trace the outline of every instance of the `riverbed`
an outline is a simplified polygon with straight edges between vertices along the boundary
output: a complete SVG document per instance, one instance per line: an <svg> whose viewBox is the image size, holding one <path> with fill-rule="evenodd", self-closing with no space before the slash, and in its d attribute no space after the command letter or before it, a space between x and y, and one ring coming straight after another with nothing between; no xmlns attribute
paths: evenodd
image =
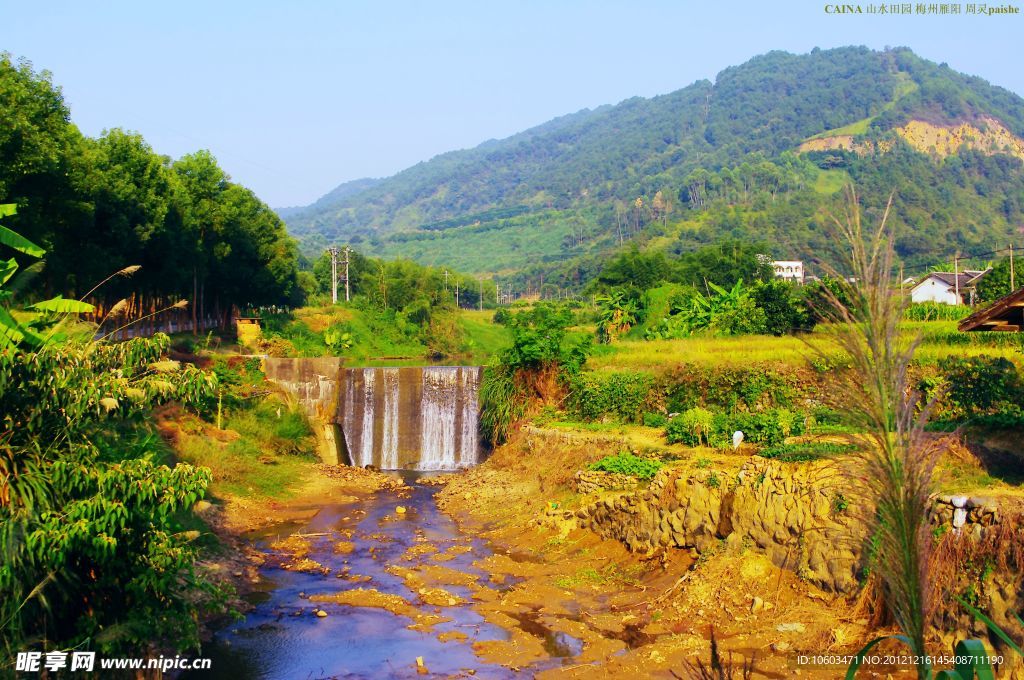
<svg viewBox="0 0 1024 680"><path fill-rule="evenodd" d="M203 673L201 678L261 679L459 677L514 678L559 665L581 652L582 642L564 633L556 633L524 616L517 633L535 636L545 653L527 667L512 668L484 662L473 648L476 644L510 639L511 631L488 622L471 607L475 599L501 593L514 585L514 578L497 583L474 563L493 555L493 549L484 540L463 534L452 520L437 509L434 499L437 487L417 483L424 475L405 473L406 488L376 492L355 504L323 504L311 519L249 537L269 560L260 570L260 580L250 598L254 607L243 620L220 631L203 652L212 658L212 671ZM282 559L280 545L303 546L293 559Z"/></svg>

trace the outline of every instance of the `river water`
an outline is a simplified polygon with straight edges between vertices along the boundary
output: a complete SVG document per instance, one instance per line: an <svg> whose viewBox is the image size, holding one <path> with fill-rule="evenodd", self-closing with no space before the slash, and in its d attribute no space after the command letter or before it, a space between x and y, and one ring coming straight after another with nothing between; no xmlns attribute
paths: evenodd
<svg viewBox="0 0 1024 680"><path fill-rule="evenodd" d="M416 484L416 473L405 474L410 490L382 491L357 504L323 506L310 522L255 539L257 546L269 552L269 545L291 531L311 536L310 558L330 569L328 573L308 573L267 566L261 568L261 582L253 596L255 607L243 620L219 632L211 644L204 645L203 654L212 658L212 670L185 677L243 680L270 679L459 677L496 678L530 677L530 671L516 673L504 667L483 663L474 652L471 645L476 641L509 639L508 631L488 623L467 604L436 607L423 604L403 579L385 570L390 565L407 568L431 563L431 553L410 554L408 549L429 544L453 557L442 566L478 577L480 584L487 584L487 576L472 563L492 553L486 542L460 533L455 523L438 509L433 499L438 487ZM336 593L361 587L403 597L425 614L437 614L452 619L425 631L408 629L413 619L376 608L309 601L308 596ZM552 656L534 669L560 664L579 651L578 640L563 635L543 641ZM473 592L466 586L443 585L445 590L469 601ZM338 541L351 541L355 549L346 553L335 552ZM457 631L467 638L439 641L438 634ZM417 671L416 657L422 657L424 669ZM329 614L325 618L315 615L318 607ZM404 514L395 513L398 504L408 509Z"/></svg>

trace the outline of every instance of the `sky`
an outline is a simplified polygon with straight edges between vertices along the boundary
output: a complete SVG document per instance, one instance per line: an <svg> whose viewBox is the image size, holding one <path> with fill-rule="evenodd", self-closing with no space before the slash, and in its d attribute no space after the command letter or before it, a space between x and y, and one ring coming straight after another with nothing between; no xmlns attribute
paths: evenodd
<svg viewBox="0 0 1024 680"><path fill-rule="evenodd" d="M52 72L54 82L62 87L74 121L88 136L116 126L141 132L157 152L176 157L203 148L211 150L228 173L274 207L306 205L346 180L390 175L440 153L507 136L565 114L630 98L671 92L764 52L778 49L799 53L843 45L908 46L922 56L1024 95L1022 15L968 15L962 2L960 15L899 15L861 14L829 14L823 2L805 0L659 1L496 0L452 1L292 1L147 2L38 0L33 2L0 1L0 48Z"/></svg>

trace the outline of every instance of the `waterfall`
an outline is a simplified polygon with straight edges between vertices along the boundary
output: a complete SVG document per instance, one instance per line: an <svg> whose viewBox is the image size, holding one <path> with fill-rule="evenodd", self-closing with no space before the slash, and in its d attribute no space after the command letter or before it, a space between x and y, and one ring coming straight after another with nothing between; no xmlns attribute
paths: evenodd
<svg viewBox="0 0 1024 680"><path fill-rule="evenodd" d="M363 369L363 376L364 406L363 413L361 445L360 450L359 464L363 466L373 463L374 443L374 412L376 404L374 397L375 369Z"/></svg>
<svg viewBox="0 0 1024 680"><path fill-rule="evenodd" d="M456 467L455 448L455 429L458 368L453 370L448 367L428 367L423 369L422 397L420 410L422 422L421 433L420 470L439 470L452 469Z"/></svg>
<svg viewBox="0 0 1024 680"><path fill-rule="evenodd" d="M462 399L461 422L461 433L458 464L462 467L476 464L478 460L479 448L478 430L479 426L478 420L479 412L478 400L479 380L479 369L462 367L459 370L460 392Z"/></svg>
<svg viewBox="0 0 1024 680"><path fill-rule="evenodd" d="M382 469L451 470L476 464L479 460L478 409L479 367L402 367L398 368L364 368L342 369L340 378L344 385L336 422L342 427L346 450L353 465L372 464Z"/></svg>
<svg viewBox="0 0 1024 680"><path fill-rule="evenodd" d="M383 387L384 391L383 404L384 415L383 420L382 441L380 457L380 468L385 469L396 469L400 466L398 453L400 420L399 422L399 372L397 368L384 368L380 369L383 376Z"/></svg>

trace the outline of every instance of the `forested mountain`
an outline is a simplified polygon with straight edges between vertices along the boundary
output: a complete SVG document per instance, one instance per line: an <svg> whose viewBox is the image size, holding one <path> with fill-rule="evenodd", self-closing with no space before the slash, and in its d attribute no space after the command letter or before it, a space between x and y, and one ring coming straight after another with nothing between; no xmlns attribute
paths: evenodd
<svg viewBox="0 0 1024 680"><path fill-rule="evenodd" d="M868 207L879 207L895 189L901 253L913 265L961 251L989 251L994 240L1003 246L1023 222L1024 100L1011 92L922 59L905 48L881 51L849 47L797 55L774 51L672 93L648 99L638 98L565 116L508 138L442 155L364 187L346 183L313 206L286 214L289 229L311 254L330 243L352 243L367 253L411 257L428 264L445 262L470 271L500 273L508 279L542 274L564 286L585 278L604 252L631 238L676 252L728 235L774 243L779 255L808 255L828 245L822 225L836 190L851 179L857 183Z"/></svg>

